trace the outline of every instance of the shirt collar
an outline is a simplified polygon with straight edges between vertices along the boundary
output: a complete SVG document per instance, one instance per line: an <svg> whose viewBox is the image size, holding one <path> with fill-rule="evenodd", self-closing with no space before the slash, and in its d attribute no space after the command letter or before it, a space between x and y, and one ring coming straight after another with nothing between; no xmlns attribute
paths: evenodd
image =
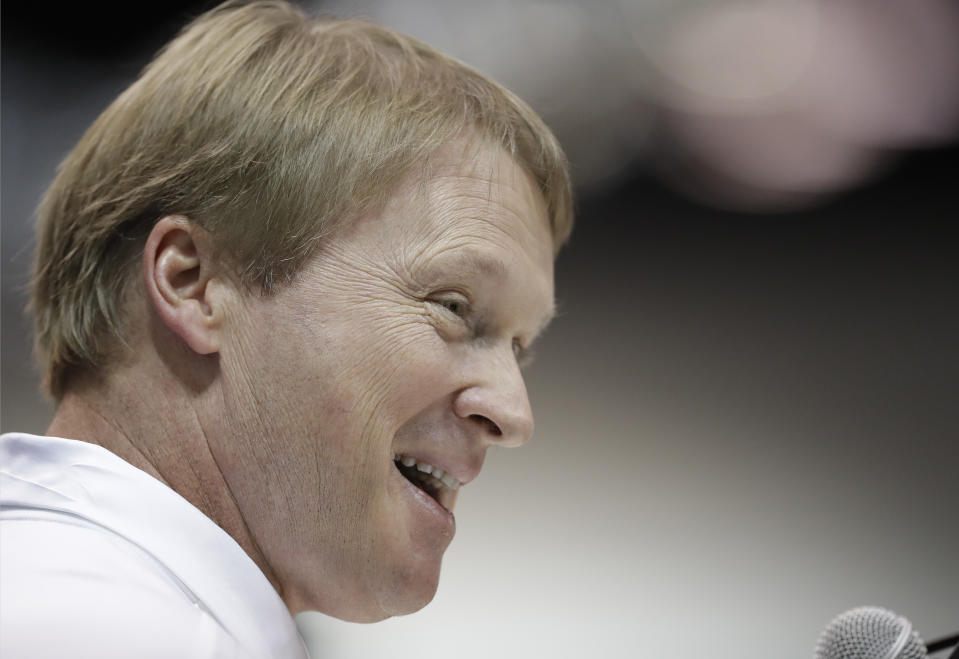
<svg viewBox="0 0 959 659"><path fill-rule="evenodd" d="M3 505L41 507L77 514L119 534L146 551L172 571L201 607L207 609L236 640L256 657L307 657L306 651L287 608L263 573L233 538L174 490L100 446L68 439L13 433L0 437L0 457Z"/></svg>

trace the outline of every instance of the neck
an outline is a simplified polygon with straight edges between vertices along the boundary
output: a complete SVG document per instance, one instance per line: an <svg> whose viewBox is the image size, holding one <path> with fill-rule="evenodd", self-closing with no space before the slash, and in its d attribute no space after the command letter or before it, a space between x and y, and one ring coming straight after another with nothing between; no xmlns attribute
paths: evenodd
<svg viewBox="0 0 959 659"><path fill-rule="evenodd" d="M282 597L283 592L251 533L232 493L227 479L214 458L202 423L203 395L169 382L151 382L113 372L106 381L81 381L64 396L47 431L48 435L78 440L101 446L165 484L182 496L233 537L254 561Z"/></svg>

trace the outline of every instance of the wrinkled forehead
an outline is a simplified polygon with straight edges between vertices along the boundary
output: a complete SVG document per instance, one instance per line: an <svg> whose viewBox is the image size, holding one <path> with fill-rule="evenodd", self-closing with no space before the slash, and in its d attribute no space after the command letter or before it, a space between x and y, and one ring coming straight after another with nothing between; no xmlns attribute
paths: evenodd
<svg viewBox="0 0 959 659"><path fill-rule="evenodd" d="M359 251L352 258L380 259L388 265L407 268L452 251L486 252L515 266L534 269L551 277L555 252L545 201L530 175L501 147L466 141L449 143L411 170L388 192L380 209L360 215L356 220L346 223L321 252Z"/></svg>
<svg viewBox="0 0 959 659"><path fill-rule="evenodd" d="M448 144L432 155L417 175L408 181L408 186L403 192L414 207L422 207L429 215L433 231L443 233L467 230L500 232L536 255L535 260L553 262L555 252L545 200L529 174L522 165L501 147L473 140Z"/></svg>

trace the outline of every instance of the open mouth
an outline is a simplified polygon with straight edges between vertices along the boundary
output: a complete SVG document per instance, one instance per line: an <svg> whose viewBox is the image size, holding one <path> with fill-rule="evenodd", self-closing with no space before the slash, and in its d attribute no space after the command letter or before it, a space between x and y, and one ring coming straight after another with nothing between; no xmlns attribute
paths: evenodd
<svg viewBox="0 0 959 659"><path fill-rule="evenodd" d="M394 463L400 473L416 487L426 493L448 511L452 510L460 483L457 479L432 465L407 456L395 455Z"/></svg>

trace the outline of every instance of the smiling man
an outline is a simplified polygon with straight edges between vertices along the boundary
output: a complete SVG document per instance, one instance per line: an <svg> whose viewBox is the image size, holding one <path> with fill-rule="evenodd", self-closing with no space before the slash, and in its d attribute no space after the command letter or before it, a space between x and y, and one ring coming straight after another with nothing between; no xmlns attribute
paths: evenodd
<svg viewBox="0 0 959 659"><path fill-rule="evenodd" d="M38 246L33 296L38 351L58 410L46 437L10 433L0 440L2 515L0 542L0 653L4 656L298 657L305 653L290 614L313 609L351 621L373 621L418 610L432 599L438 583L441 559L455 532L453 509L458 491L478 476L488 447L521 445L532 435L533 419L519 365L553 314L553 260L571 228L570 184L563 154L551 133L525 104L489 79L412 39L366 22L317 20L282 2L223 5L194 21L96 121L62 165L38 212Z"/></svg>

